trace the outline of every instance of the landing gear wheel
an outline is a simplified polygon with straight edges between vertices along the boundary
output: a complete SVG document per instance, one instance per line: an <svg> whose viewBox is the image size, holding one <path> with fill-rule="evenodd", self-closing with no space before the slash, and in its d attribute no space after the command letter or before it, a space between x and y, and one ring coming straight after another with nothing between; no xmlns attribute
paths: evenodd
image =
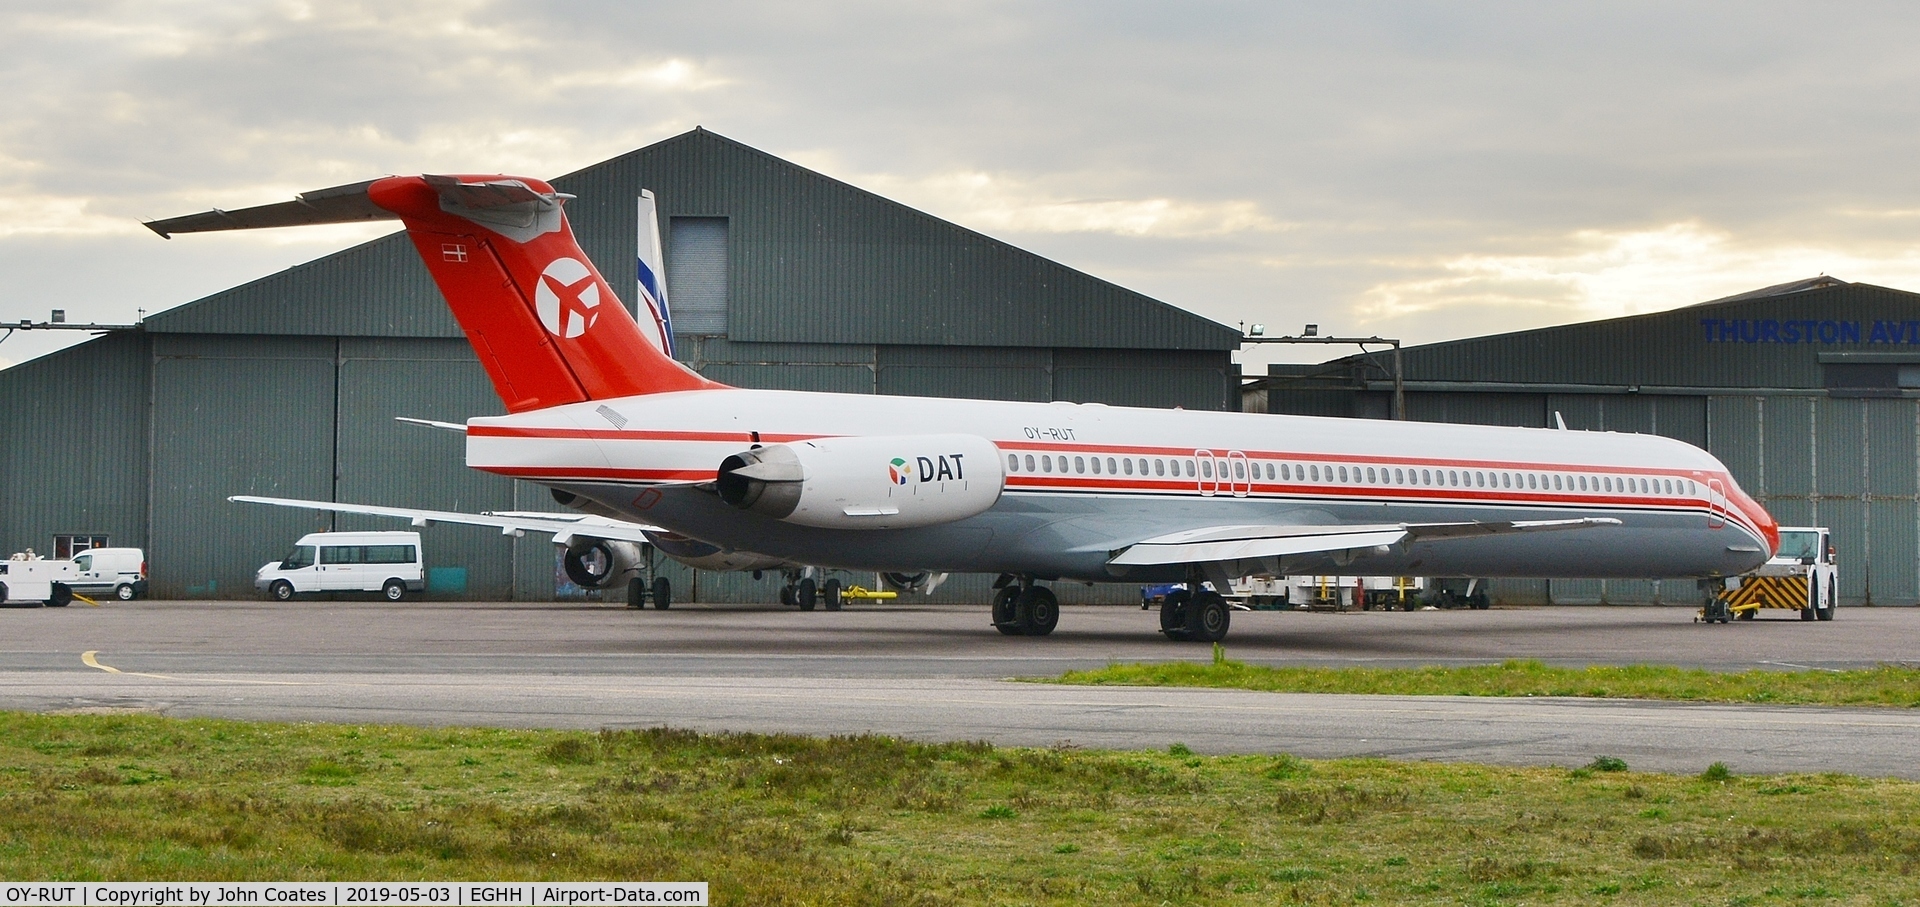
<svg viewBox="0 0 1920 907"><path fill-rule="evenodd" d="M1486 594L1477 592L1468 599L1470 609L1475 610L1490 610L1490 600Z"/></svg>
<svg viewBox="0 0 1920 907"><path fill-rule="evenodd" d="M634 609L644 609L646 602L646 584L640 577L633 577L628 581L626 593L627 599L627 607Z"/></svg>
<svg viewBox="0 0 1920 907"><path fill-rule="evenodd" d="M270 585L269 593L274 600L284 602L292 600L295 593L293 586L287 580L277 580Z"/></svg>
<svg viewBox="0 0 1920 907"><path fill-rule="evenodd" d="M821 594L826 611L840 611L842 603L842 587L839 580L830 578L821 586Z"/></svg>
<svg viewBox="0 0 1920 907"><path fill-rule="evenodd" d="M1015 602L1016 624L1028 636L1046 636L1054 630L1059 620L1059 608L1056 596L1047 587L1031 586L1022 593Z"/></svg>
<svg viewBox="0 0 1920 907"><path fill-rule="evenodd" d="M404 582L398 579L389 579L383 584L381 592L384 599L390 602L397 602L403 600L407 591Z"/></svg>
<svg viewBox="0 0 1920 907"><path fill-rule="evenodd" d="M666 610L670 607L672 600L671 584L667 578L663 576L655 578L651 588L651 595L653 607L657 610Z"/></svg>
<svg viewBox="0 0 1920 907"><path fill-rule="evenodd" d="M1199 642L1218 642L1226 637L1230 623L1230 610L1224 598L1216 593L1202 591L1193 597L1186 614L1186 639Z"/></svg>
<svg viewBox="0 0 1920 907"><path fill-rule="evenodd" d="M1018 585L1008 585L996 591L992 600L991 611L993 625L1004 635L1021 635L1022 631L1017 622L1017 612L1016 603L1022 591Z"/></svg>
<svg viewBox="0 0 1920 907"><path fill-rule="evenodd" d="M50 596L46 603L49 607L66 607L73 600L73 594L69 586L63 583L53 583L51 587Z"/></svg>
<svg viewBox="0 0 1920 907"><path fill-rule="evenodd" d="M797 603L794 586L782 586L779 597L780 603L784 606L792 607L797 605Z"/></svg>
<svg viewBox="0 0 1920 907"><path fill-rule="evenodd" d="M801 610L810 612L814 610L817 598L817 587L815 581L811 578L802 578L797 585L795 596Z"/></svg>
<svg viewBox="0 0 1920 907"><path fill-rule="evenodd" d="M1709 602L1705 608L1705 623L1729 623L1732 617L1730 605L1724 599L1716 597Z"/></svg>
<svg viewBox="0 0 1920 907"><path fill-rule="evenodd" d="M1167 594L1163 600L1160 612L1161 633L1174 640L1185 640L1187 636L1188 613L1191 602L1192 594L1184 590L1177 590Z"/></svg>
<svg viewBox="0 0 1920 907"><path fill-rule="evenodd" d="M115 598L121 601L129 601L134 599L136 595L134 587L130 584L121 584L115 588L114 593Z"/></svg>

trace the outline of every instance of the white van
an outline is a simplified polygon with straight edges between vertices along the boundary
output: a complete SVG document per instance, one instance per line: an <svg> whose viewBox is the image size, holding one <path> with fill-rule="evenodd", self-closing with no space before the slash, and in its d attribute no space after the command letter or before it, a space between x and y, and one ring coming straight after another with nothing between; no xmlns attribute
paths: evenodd
<svg viewBox="0 0 1920 907"><path fill-rule="evenodd" d="M265 563L256 573L255 587L279 601L288 601L297 593L350 591L380 592L388 601L400 601L409 592L423 592L425 584L420 535L416 532L392 531L310 533L302 538L282 561Z"/></svg>
<svg viewBox="0 0 1920 907"><path fill-rule="evenodd" d="M124 601L144 596L149 588L144 552L137 548L94 548L81 552L73 557L78 577L70 584L77 590L89 592L110 592L118 599Z"/></svg>

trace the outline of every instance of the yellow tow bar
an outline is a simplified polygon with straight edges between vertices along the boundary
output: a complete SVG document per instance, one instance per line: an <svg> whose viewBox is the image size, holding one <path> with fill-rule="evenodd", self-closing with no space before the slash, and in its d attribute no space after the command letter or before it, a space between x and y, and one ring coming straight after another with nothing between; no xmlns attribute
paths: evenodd
<svg viewBox="0 0 1920 907"><path fill-rule="evenodd" d="M890 600L898 598L898 593L893 591L875 590L869 590L856 584L844 588L841 592L841 597L844 601L848 599L861 600Z"/></svg>

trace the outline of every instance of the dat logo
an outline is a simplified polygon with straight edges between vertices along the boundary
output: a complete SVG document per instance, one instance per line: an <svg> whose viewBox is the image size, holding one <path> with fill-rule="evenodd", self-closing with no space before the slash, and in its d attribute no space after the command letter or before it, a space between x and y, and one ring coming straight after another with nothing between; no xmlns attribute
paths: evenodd
<svg viewBox="0 0 1920 907"><path fill-rule="evenodd" d="M911 481L921 482L963 480L963 453L952 453L938 456L917 456L910 462L904 458L894 457L888 465L889 480L896 485L904 485Z"/></svg>
<svg viewBox="0 0 1920 907"><path fill-rule="evenodd" d="M600 293L591 271L582 261L569 257L554 259L542 272L535 293L536 312L542 324L549 333L569 339L581 336L595 323L599 314Z"/></svg>

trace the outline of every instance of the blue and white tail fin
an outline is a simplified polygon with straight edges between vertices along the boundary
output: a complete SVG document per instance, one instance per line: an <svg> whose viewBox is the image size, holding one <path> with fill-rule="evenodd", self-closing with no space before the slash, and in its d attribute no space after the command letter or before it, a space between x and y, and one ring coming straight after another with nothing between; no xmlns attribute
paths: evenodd
<svg viewBox="0 0 1920 907"><path fill-rule="evenodd" d="M662 241L654 194L648 190L642 190L638 200L638 298L642 307L638 314L642 332L665 355L673 357L672 328L665 275Z"/></svg>

